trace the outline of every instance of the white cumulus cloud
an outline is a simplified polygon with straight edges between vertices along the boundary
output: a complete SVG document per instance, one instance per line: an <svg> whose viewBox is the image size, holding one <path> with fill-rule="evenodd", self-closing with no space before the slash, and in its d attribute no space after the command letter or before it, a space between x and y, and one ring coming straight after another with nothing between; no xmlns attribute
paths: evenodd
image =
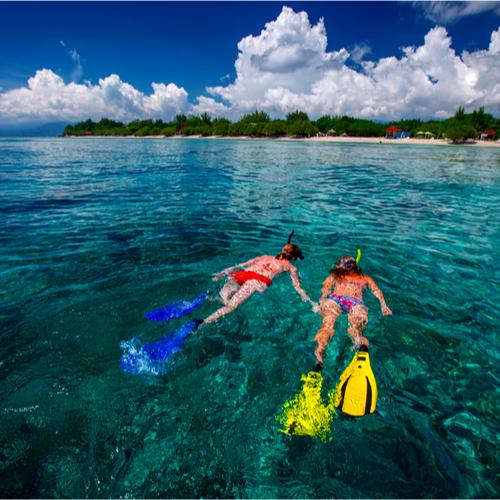
<svg viewBox="0 0 500 500"><path fill-rule="evenodd" d="M366 55L370 54L372 52L371 48L367 43L363 42L360 43L355 45L350 51L350 58L354 61L360 63Z"/></svg>
<svg viewBox="0 0 500 500"><path fill-rule="evenodd" d="M273 108L273 102L265 97L268 91L275 93L279 88L297 95L309 93L314 85L329 69L342 67L349 54L345 49L332 52L326 52L327 40L325 27L322 18L315 26L311 26L306 12L297 13L285 6L276 20L266 24L259 36L247 36L238 43L239 55L235 64L236 80L228 86L211 87L207 89L212 96L221 98L229 103L234 113L244 112L257 107Z"/></svg>
<svg viewBox="0 0 500 500"><path fill-rule="evenodd" d="M42 69L29 79L27 88L19 88L0 93L0 121L4 123L21 123L64 120L77 121L86 118L99 119L103 117L126 121L141 118L157 118L170 119L178 113L185 112L190 108L187 92L174 84L152 83L153 93L146 95L120 79L118 75L113 74L100 80L96 86L89 83L81 84L73 82L66 84L61 77L49 69Z"/></svg>
<svg viewBox="0 0 500 500"><path fill-rule="evenodd" d="M324 114L346 114L368 118L391 119L406 117L444 117L453 114L460 105L470 109L484 104L488 111L498 114L500 110L500 94L497 89L500 60L500 35L494 31L489 49L458 55L452 47L452 41L445 28L437 27L429 31L419 47L405 47L400 54L375 61L361 61L361 70L349 66L349 57L357 62L368 54L368 46L359 45L352 56L344 47L328 53L326 28L322 19L312 26L305 12L295 13L290 7L284 7L277 19L267 24L258 36L247 36L238 43L239 54L235 64L236 78L230 85L206 88L212 97L204 100L197 108L207 110L220 100L228 107L228 116L235 116L258 109L280 116L297 109L305 111L314 118Z"/></svg>
<svg viewBox="0 0 500 500"><path fill-rule="evenodd" d="M464 62L477 76L474 87L477 92L477 98L470 103L470 107L476 107L484 106L486 109L494 111L497 117L500 113L500 47L500 28L492 33L488 50L477 51L470 53L465 51L462 57Z"/></svg>

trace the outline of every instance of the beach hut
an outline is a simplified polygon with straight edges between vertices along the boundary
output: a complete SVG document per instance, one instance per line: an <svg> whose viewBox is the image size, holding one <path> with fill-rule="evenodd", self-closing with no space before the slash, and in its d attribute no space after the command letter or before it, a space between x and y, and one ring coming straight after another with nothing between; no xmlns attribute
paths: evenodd
<svg viewBox="0 0 500 500"><path fill-rule="evenodd" d="M386 128L386 138L396 138L399 131L399 129L395 126L392 125Z"/></svg>
<svg viewBox="0 0 500 500"><path fill-rule="evenodd" d="M329 136L336 136L337 134L335 130L333 129L331 129L327 131L326 135Z"/></svg>
<svg viewBox="0 0 500 500"><path fill-rule="evenodd" d="M422 131L418 131L415 135L416 136L423 136L426 134Z"/></svg>
<svg viewBox="0 0 500 500"><path fill-rule="evenodd" d="M428 131L426 131L424 135L425 135L425 138L434 138L434 134L432 132Z"/></svg>
<svg viewBox="0 0 500 500"><path fill-rule="evenodd" d="M485 131L486 136L485 140L494 140L494 139L496 132L494 129L489 129Z"/></svg>

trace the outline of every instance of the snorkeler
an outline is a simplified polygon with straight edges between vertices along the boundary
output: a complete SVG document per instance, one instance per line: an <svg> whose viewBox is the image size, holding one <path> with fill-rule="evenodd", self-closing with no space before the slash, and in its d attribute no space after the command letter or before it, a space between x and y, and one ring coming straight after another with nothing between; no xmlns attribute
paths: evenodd
<svg viewBox="0 0 500 500"><path fill-rule="evenodd" d="M292 231L286 244L277 256L261 256L228 268L216 274L213 279L217 281L228 275L227 281L220 291L220 296L223 306L203 320L199 319L193 319L187 322L172 334L165 335L152 344L138 345L132 341L122 343L123 353L120 359L121 368L127 373L134 374L157 374L162 372L165 362L173 355L180 350L186 339L198 329L201 325L211 323L231 312L247 300L256 292L263 293L271 284L273 279L279 274L289 272L291 277L293 286L304 302L309 302L313 307L314 312L318 312L318 305L313 302L300 286L296 267L290 262L304 258L299 246L291 243ZM205 291L193 300L182 300L145 313L145 317L151 321L164 322L183 317L200 307L208 298L209 292Z"/></svg>
<svg viewBox="0 0 500 500"><path fill-rule="evenodd" d="M231 312L247 300L256 292L263 293L271 284L273 279L279 274L289 272L291 277L293 286L304 302L309 302L314 306L313 302L301 287L296 268L291 262L298 259L303 260L302 252L299 246L290 242L295 231L291 232L287 243L276 257L266 255L257 257L246 262L228 268L214 275L214 281L218 281L227 275L229 277L219 293L223 306L206 318L202 323L208 324Z"/></svg>
<svg viewBox="0 0 500 500"><path fill-rule="evenodd" d="M319 312L323 318L323 322L314 339L317 343L315 354L317 362L314 370L319 371L323 368L323 353L334 335L334 326L337 319L342 313L347 313L349 324L348 331L357 347L363 346L368 347L369 343L367 339L363 334L368 322L368 309L362 300L364 288L369 287L380 302L382 314L391 316L392 312L387 306L382 292L372 278L362 273L357 264L357 260L351 256L344 256L338 260L323 284Z"/></svg>

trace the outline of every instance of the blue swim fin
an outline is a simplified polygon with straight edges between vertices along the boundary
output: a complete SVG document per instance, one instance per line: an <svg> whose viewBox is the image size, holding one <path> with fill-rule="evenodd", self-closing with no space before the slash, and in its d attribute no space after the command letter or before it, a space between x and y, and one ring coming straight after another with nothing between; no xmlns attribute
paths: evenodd
<svg viewBox="0 0 500 500"><path fill-rule="evenodd" d="M148 312L145 313L145 317L150 320L160 322L180 318L199 308L203 302L207 299L209 292L203 292L191 302L186 300L177 302L172 304L168 304L159 309Z"/></svg>
<svg viewBox="0 0 500 500"><path fill-rule="evenodd" d="M156 375L162 372L166 361L175 353L179 351L186 338L195 331L201 322L200 320L191 320L186 323L178 330L172 334L164 336L154 343L141 346L137 346L133 340L120 343L124 353L120 358L120 364L124 372L132 374L149 374Z"/></svg>

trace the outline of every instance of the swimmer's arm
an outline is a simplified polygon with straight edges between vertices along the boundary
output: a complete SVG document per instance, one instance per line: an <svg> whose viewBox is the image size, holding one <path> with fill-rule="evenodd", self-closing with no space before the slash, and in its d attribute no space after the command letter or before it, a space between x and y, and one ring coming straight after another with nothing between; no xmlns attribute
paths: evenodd
<svg viewBox="0 0 500 500"><path fill-rule="evenodd" d="M393 313L392 312L388 307L385 301L385 299L382 292L375 282L371 277L366 277L366 282L367 284L370 288L379 301L381 306L381 308L383 315L390 315Z"/></svg>
<svg viewBox="0 0 500 500"><path fill-rule="evenodd" d="M325 299L327 298L327 297L330 293L333 286L335 282L335 278L331 275L327 277L323 283L321 291L322 291L322 294L320 298L320 302Z"/></svg>
<svg viewBox="0 0 500 500"><path fill-rule="evenodd" d="M295 289L300 296L302 300L302 301L307 302L305 301L312 303L310 304L314 304L312 300L310 298L301 287L300 284L298 276L295 268L293 266L290 270L290 273L293 285Z"/></svg>
<svg viewBox="0 0 500 500"><path fill-rule="evenodd" d="M227 268L215 274L213 278L216 282L224 276L228 274L235 269L248 266L258 262L261 258L262 257L257 257L255 258L250 260Z"/></svg>

